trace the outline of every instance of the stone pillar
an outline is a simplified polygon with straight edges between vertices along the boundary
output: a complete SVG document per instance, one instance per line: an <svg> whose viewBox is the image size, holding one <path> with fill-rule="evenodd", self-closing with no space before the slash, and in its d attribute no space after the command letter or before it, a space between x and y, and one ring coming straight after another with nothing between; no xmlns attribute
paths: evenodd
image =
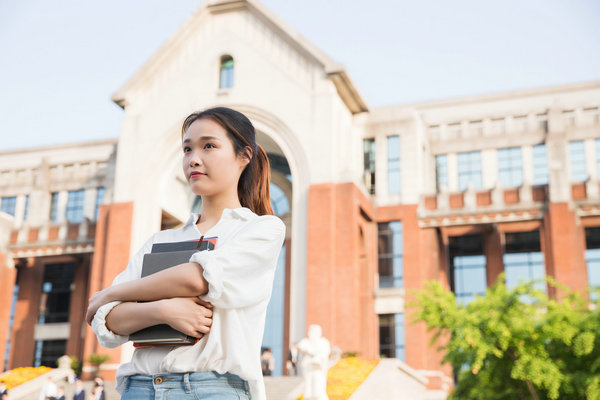
<svg viewBox="0 0 600 400"><path fill-rule="evenodd" d="M83 350L83 343L85 328L85 316L88 297L88 284L90 264L90 258L86 256L78 262L75 267L74 280L74 288L71 294L69 317L70 330L69 337L66 348L66 354L75 356L81 358Z"/></svg>
<svg viewBox="0 0 600 400"><path fill-rule="evenodd" d="M375 357L378 346L376 333L378 328L377 316L374 311L373 282L376 271L375 257L368 257L366 262L360 261L360 225L364 220L363 213L370 219L371 207L369 202L352 182L342 184L322 184L314 185L309 188L308 203L307 287L307 325L318 324L322 326L324 336L330 340L332 346L338 346L344 351L358 351L362 356ZM374 250L376 236L365 236L365 248ZM368 280L368 288L360 282L361 276ZM366 289L372 293L366 294Z"/></svg>
<svg viewBox="0 0 600 400"><path fill-rule="evenodd" d="M132 230L133 203L131 202L101 205L99 213L99 217L96 225L95 248L89 276L89 286L88 299L95 292L111 285L114 277L126 267L130 258L130 246ZM114 380L117 368L121 361L121 348L109 349L100 346L90 326L86 324L83 354L83 361L94 353L107 354L112 358L103 367L102 375L105 379ZM89 378L93 372L93 367L88 363L84 362L83 373L84 379Z"/></svg>
<svg viewBox="0 0 600 400"><path fill-rule="evenodd" d="M44 272L44 264L42 258L36 258L26 265L21 267L19 275L19 291L11 336L11 346L9 358L9 369L20 367L25 367L32 366L34 359L35 342L34 341L34 329L38 319L43 276Z"/></svg>
<svg viewBox="0 0 600 400"><path fill-rule="evenodd" d="M7 261L6 254L0 251L0 354L2 357L0 360L0 372L3 372L4 362L3 363L9 331L8 330L13 293L16 276L16 270L14 267L7 265Z"/></svg>
<svg viewBox="0 0 600 400"><path fill-rule="evenodd" d="M496 281L499 275L504 271L502 242L500 233L495 225L492 225L489 230L484 233L484 250L486 257L486 283L488 287L493 285Z"/></svg>
<svg viewBox="0 0 600 400"><path fill-rule="evenodd" d="M584 255L585 249L585 243L582 226L578 223L575 212L571 210L568 203L549 203L547 212L544 219L544 254L547 272L558 281L584 294L588 288L586 264ZM551 287L549 293L552 297L557 294Z"/></svg>

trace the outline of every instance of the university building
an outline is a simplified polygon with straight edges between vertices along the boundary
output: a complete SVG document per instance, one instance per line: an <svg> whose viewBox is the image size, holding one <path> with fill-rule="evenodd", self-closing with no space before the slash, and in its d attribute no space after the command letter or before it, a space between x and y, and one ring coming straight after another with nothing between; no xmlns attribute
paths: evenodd
<svg viewBox="0 0 600 400"><path fill-rule="evenodd" d="M273 208L288 227L268 314L264 345L273 348L279 375L289 346L305 336L308 324L321 324L324 336L343 351L401 359L433 389L446 389L451 383L451 371L440 363L441 355L428 346L429 336L422 324L411 324L405 303L409 290L422 288L427 280L438 280L455 292L458 302L468 302L505 272L507 284L549 276L583 293L600 283L600 81L369 109L343 67L321 52L256 0L210 0L198 9L111 99L125 111L118 139L0 152L0 352L3 369L35 365L50 365L64 353L83 359L95 352L112 356L102 371L108 379L131 354L133 348L103 349L83 320L88 297L109 284L151 233L183 224L192 210L201 211L201 202L190 191L181 170L181 122L192 111L218 105L233 107L249 116L271 161Z"/></svg>

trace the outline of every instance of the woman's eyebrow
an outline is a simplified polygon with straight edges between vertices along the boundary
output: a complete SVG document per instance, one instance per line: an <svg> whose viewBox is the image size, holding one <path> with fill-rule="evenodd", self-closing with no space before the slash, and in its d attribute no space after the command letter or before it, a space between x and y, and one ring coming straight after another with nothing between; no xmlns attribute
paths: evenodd
<svg viewBox="0 0 600 400"><path fill-rule="evenodd" d="M208 140L215 140L220 141L221 139L217 137L211 136L202 136L198 138L199 141ZM187 138L182 142L185 144L191 142L191 139Z"/></svg>

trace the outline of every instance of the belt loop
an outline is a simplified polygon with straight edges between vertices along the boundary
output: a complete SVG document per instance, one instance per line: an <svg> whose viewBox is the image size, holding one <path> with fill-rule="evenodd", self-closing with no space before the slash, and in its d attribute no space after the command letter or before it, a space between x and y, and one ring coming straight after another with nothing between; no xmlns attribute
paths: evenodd
<svg viewBox="0 0 600 400"><path fill-rule="evenodd" d="M191 392L191 389L189 377L189 372L185 372L187 373L184 373L184 383L185 393L188 394Z"/></svg>

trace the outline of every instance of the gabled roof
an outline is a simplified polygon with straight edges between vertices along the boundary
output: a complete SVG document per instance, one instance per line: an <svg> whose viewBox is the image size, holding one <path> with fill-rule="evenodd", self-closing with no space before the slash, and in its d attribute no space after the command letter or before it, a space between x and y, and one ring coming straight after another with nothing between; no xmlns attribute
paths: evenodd
<svg viewBox="0 0 600 400"><path fill-rule="evenodd" d="M187 34L205 15L224 13L242 9L246 9L274 29L304 54L323 66L325 72L328 78L332 80L341 98L352 113L358 113L368 111L367 106L348 76L343 66L333 60L297 32L257 0L207 0L184 23L158 50L111 98L117 104L124 109L127 105L125 98L127 91L146 78L161 65L162 61L166 59L179 43L186 40Z"/></svg>

